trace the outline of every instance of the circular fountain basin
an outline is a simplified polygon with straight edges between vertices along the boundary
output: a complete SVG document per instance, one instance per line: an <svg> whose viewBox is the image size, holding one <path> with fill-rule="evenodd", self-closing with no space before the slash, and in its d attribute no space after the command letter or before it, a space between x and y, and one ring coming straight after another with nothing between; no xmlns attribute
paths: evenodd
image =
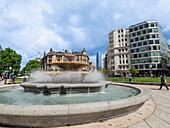
<svg viewBox="0 0 170 128"><path fill-rule="evenodd" d="M102 92L93 93L85 94L84 93L80 94L75 94L63 95L61 96L57 94L52 95L48 96L44 96L43 94L39 94L35 93L33 94L30 92L24 92L21 88L17 88L1 90L0 95L0 124L4 125L15 126L38 127L46 127L65 126L79 124L92 122L101 121L115 117L135 111L137 109L150 97L151 93L148 89L141 87L126 86L122 86L114 84L115 85L110 85ZM61 102L57 103L57 99L61 100L67 99L66 102L71 101L75 101L73 102L65 103ZM114 93L120 96L114 97ZM51 99L55 99L52 102Z"/></svg>
<svg viewBox="0 0 170 128"><path fill-rule="evenodd" d="M101 82L93 83L77 83L71 84L73 83L46 83L30 82L26 82L21 84L22 88L23 87L25 92L35 92L40 93L47 92L51 94L59 94L61 92L61 88L62 86L65 90L66 95L67 94L82 93L90 93L103 91L101 90L111 83L112 82L104 81L99 81Z"/></svg>

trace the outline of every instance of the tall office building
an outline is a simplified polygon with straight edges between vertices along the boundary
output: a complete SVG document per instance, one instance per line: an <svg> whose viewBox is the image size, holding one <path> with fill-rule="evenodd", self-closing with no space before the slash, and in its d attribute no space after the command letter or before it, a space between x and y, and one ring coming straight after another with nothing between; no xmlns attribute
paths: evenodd
<svg viewBox="0 0 170 128"><path fill-rule="evenodd" d="M101 54L100 50L98 53L97 51L96 60L96 68L98 71L100 67L101 69L102 65Z"/></svg>
<svg viewBox="0 0 170 128"><path fill-rule="evenodd" d="M122 28L120 29L114 30L112 31L108 34L109 38L109 43L107 49L107 69L108 69L113 73L110 75L122 75L126 76L129 72L130 64L130 53L129 36L129 29L126 29Z"/></svg>
<svg viewBox="0 0 170 128"><path fill-rule="evenodd" d="M131 66L138 70L140 74L149 75L151 74L151 72L156 75L162 74L166 74L168 71L167 67L168 61L168 47L167 42L163 35L161 26L159 24L157 21L146 21L130 26L129 29L130 42L131 56Z"/></svg>

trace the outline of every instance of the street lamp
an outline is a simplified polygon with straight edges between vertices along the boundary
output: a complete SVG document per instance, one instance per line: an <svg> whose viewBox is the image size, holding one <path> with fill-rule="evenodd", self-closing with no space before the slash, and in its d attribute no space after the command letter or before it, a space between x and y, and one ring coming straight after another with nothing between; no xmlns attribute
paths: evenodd
<svg viewBox="0 0 170 128"><path fill-rule="evenodd" d="M9 73L9 83L10 81L11 76L10 78L10 76L12 67L10 65L9 70L10 70Z"/></svg>
<svg viewBox="0 0 170 128"><path fill-rule="evenodd" d="M150 66L150 71L151 83L152 81L152 75L151 77L152 71L152 65L150 63L149 68Z"/></svg>
<svg viewBox="0 0 170 128"><path fill-rule="evenodd" d="M145 76L145 67L144 69L144 78Z"/></svg>

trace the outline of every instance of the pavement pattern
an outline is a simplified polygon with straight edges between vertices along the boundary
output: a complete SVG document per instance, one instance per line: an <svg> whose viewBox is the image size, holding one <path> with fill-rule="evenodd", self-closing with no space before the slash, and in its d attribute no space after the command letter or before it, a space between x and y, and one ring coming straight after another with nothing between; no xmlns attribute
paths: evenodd
<svg viewBox="0 0 170 128"><path fill-rule="evenodd" d="M119 117L105 121L101 122L92 123L80 125L71 126L67 127L59 127L62 128L170 128L170 91L167 91L165 87L162 88L162 90L159 90L159 86L147 85L133 85L136 86L143 86L150 89L152 93L152 97L147 101L146 101L144 105L135 112L129 114L124 116ZM0 88L8 87L11 86L15 86L13 85L2 85L4 84L0 82ZM4 127L0 127L1 128L6 128Z"/></svg>

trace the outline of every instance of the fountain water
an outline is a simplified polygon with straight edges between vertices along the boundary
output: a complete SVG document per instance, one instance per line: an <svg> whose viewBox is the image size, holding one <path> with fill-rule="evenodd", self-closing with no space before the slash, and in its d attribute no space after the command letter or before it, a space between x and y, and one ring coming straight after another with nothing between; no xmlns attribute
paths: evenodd
<svg viewBox="0 0 170 128"><path fill-rule="evenodd" d="M64 94L64 90L65 92L65 94L76 93L90 93L99 92L101 91L103 87L107 87L108 84L110 84L110 82L103 81L103 77L102 73L98 72L83 74L78 72L64 73L59 73L55 75L51 75L43 72L38 72L33 74L35 80L34 82L30 82L22 83L21 86L24 87L25 92L34 92L43 93L47 94L47 92L51 94Z"/></svg>

